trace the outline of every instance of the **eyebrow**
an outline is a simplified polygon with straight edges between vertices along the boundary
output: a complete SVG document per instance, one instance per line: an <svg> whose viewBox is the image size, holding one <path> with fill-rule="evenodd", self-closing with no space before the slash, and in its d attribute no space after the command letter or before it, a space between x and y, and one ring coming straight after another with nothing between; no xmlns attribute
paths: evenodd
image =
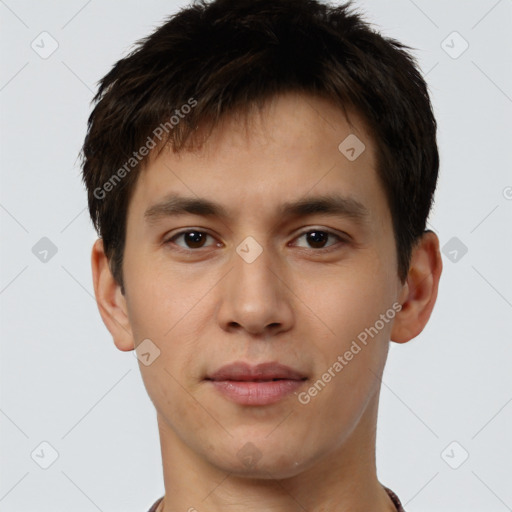
<svg viewBox="0 0 512 512"><path fill-rule="evenodd" d="M296 201L283 203L278 209L277 214L278 218L298 218L316 214L345 217L353 219L360 223L369 221L370 212L362 203L353 197L334 194L323 194L300 199ZM160 202L149 207L144 214L144 218L149 224L153 224L164 218L190 214L208 217L215 217L226 220L230 217L228 211L220 204L204 198L186 197L173 193L168 195Z"/></svg>

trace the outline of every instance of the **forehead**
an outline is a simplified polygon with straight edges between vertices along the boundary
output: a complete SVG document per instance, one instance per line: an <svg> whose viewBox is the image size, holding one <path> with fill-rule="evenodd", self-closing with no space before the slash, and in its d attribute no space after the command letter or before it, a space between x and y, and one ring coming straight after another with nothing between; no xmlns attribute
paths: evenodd
<svg viewBox="0 0 512 512"><path fill-rule="evenodd" d="M261 218L280 215L293 204L312 196L328 196L347 199L344 206L351 206L353 211L366 212L371 216L382 216L386 207L384 196L376 171L375 144L369 135L361 118L355 111L349 110L350 122L345 118L343 111L326 100L299 94L277 96L260 111L255 111L247 118L227 117L220 122L199 150L175 152L167 148L140 173L129 211L137 211L137 217L151 221L160 205L171 204L168 200L171 195L176 206L176 196L206 199L211 203L201 211L212 210L213 203L217 204L217 213L233 218L245 215ZM303 205L303 212L309 207Z"/></svg>

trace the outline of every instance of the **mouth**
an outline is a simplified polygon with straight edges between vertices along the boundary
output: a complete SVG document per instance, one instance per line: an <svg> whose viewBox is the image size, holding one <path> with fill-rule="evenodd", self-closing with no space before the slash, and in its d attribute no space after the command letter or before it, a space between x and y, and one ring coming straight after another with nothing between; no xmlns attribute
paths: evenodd
<svg viewBox="0 0 512 512"><path fill-rule="evenodd" d="M276 403L297 390L307 381L307 377L302 373L287 366L276 363L264 363L253 367L247 363L239 362L224 366L206 377L205 381L224 397L233 402L243 405L261 406Z"/></svg>

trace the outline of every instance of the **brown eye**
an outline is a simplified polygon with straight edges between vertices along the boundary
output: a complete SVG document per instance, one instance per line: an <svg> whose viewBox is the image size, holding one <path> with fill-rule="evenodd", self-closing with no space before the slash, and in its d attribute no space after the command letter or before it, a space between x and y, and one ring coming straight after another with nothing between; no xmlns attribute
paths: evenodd
<svg viewBox="0 0 512 512"><path fill-rule="evenodd" d="M167 240L165 243L175 243L179 247L185 249L200 249L205 247L205 242L208 237L213 238L207 233L203 231L197 230L187 230L176 234ZM181 244L174 242L179 239L182 238L185 245Z"/></svg>
<svg viewBox="0 0 512 512"><path fill-rule="evenodd" d="M311 231L306 234L306 239L308 244L312 245L312 247L317 248L323 248L329 238L330 234L320 231Z"/></svg>
<svg viewBox="0 0 512 512"><path fill-rule="evenodd" d="M333 237L337 239L342 242L344 241L342 237L336 234L329 231L317 229L313 229L302 233L297 239L304 238L309 247L316 249L326 249L336 244L331 244L326 246L328 239Z"/></svg>

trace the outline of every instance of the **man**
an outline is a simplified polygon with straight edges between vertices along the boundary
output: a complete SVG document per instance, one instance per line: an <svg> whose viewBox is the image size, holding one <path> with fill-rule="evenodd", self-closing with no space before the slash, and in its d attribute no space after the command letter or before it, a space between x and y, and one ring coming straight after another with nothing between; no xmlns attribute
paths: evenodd
<svg viewBox="0 0 512 512"><path fill-rule="evenodd" d="M439 162L436 140L436 124L425 83L404 46L375 32L347 5L332 7L310 0L220 0L196 3L174 15L102 78L83 147L83 170L91 216L100 236L92 250L94 289L102 318L120 351L137 350L144 383L157 412L166 494L154 503L150 512L199 511L403 511L399 498L376 478L375 437L381 378L391 341L404 344L422 332L435 304L442 267L437 235L425 229L436 186Z"/></svg>

